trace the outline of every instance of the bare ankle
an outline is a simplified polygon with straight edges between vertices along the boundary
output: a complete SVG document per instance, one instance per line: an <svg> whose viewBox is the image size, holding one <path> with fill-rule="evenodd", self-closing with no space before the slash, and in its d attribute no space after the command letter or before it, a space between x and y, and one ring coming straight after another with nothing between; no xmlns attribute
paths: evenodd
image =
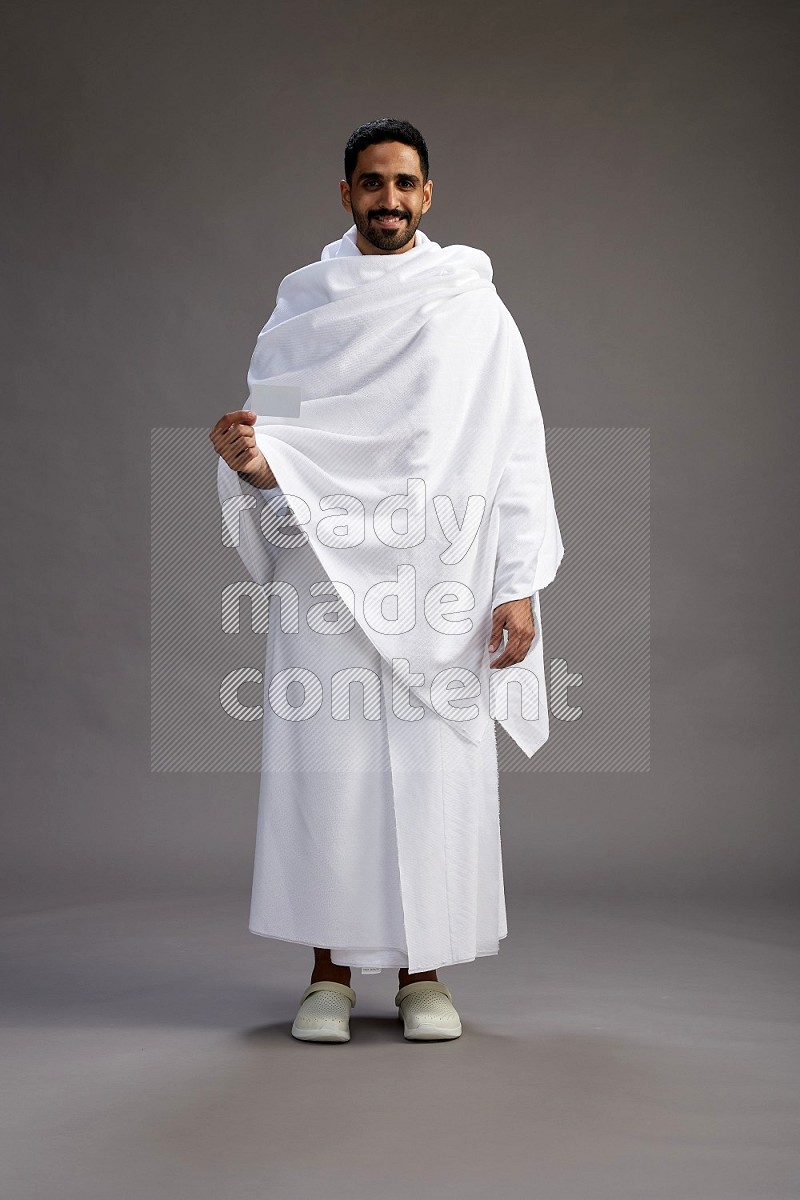
<svg viewBox="0 0 800 1200"><path fill-rule="evenodd" d="M333 963L330 958L330 949L314 947L315 962L311 977L310 983L329 981L350 985L351 971L350 966Z"/></svg>
<svg viewBox="0 0 800 1200"><path fill-rule="evenodd" d="M406 968L400 968L398 972L398 982L400 987L407 985L409 983L420 981L433 981L438 982L438 979L436 970L426 972L414 973L409 973Z"/></svg>

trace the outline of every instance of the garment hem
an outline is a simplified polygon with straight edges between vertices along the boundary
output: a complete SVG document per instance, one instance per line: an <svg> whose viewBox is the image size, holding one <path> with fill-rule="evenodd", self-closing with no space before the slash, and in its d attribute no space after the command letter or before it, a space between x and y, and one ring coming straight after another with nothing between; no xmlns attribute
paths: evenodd
<svg viewBox="0 0 800 1200"><path fill-rule="evenodd" d="M499 955L499 942L506 938L507 933L499 936L497 946L491 949L476 950L475 954L465 958L451 959L433 964L417 966L410 973L414 974L469 962L474 961L478 958ZM319 942L310 942L297 938L268 933L250 926L248 931L257 936L312 947L323 944ZM384 964L374 962L357 962L352 960L345 964L336 963L335 965L347 965L354 969L370 968L389 969L402 967L411 970L406 955L406 963L400 964L396 962ZM336 947L331 947L331 951L335 951Z"/></svg>

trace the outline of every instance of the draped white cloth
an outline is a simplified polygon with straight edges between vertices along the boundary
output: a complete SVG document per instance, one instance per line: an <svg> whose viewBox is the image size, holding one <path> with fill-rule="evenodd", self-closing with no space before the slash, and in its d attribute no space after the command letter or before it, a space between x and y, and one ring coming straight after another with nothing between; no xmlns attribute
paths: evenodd
<svg viewBox="0 0 800 1200"><path fill-rule="evenodd" d="M492 284L492 263L482 251L467 246L440 247L417 228L414 249L398 255L361 255L353 227L315 262L283 278L274 311L259 335L248 373L249 409L267 384L301 388L300 417L259 416L254 433L279 485L262 493L264 502L220 458L217 477L225 530L254 581L280 598L269 600L261 790L250 929L267 936L331 947L334 960L364 967L407 965L416 972L496 952L506 928L501 862L494 716L528 756L549 736L538 592L555 577L563 552L548 468L542 419L522 336ZM489 671L491 610L503 601L525 597L531 597L537 633L527 658L517 667Z"/></svg>

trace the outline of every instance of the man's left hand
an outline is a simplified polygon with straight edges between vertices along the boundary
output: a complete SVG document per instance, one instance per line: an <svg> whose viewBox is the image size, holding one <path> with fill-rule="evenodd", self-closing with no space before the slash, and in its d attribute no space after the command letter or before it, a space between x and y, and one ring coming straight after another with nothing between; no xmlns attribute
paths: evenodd
<svg viewBox="0 0 800 1200"><path fill-rule="evenodd" d="M490 669L499 669L518 663L525 658L535 637L535 628L530 596L520 599L509 601L496 607L493 611L489 651L493 652L502 643L502 629L508 629L508 641L501 654L494 661L490 661Z"/></svg>

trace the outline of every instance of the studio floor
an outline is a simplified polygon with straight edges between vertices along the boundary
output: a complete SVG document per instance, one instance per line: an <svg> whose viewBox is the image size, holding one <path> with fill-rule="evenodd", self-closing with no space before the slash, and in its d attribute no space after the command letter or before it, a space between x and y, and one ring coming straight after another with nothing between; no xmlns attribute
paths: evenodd
<svg viewBox="0 0 800 1200"><path fill-rule="evenodd" d="M347 1045L304 1044L292 1039L289 1029L311 969L312 953L303 947L257 937L247 931L247 894L122 901L17 914L3 920L3 1108L0 1193L9 1200L304 1200L316 1197L441 1200L795 1200L800 1191L800 1010L800 910L777 903L508 898L509 933L498 956L439 970L463 1019L463 1036L449 1043L408 1043L395 1014L396 971L351 978L358 996Z"/></svg>

